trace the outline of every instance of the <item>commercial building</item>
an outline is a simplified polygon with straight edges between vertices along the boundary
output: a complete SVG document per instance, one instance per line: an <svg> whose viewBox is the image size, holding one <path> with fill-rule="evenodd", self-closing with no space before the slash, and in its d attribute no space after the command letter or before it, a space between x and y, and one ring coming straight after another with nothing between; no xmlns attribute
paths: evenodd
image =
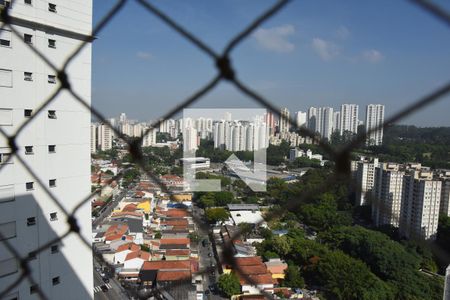
<svg viewBox="0 0 450 300"><path fill-rule="evenodd" d="M0 125L2 130L12 136L21 125L33 118L16 139L17 153L42 182L43 186L21 165L16 156L4 161L12 152L6 139L0 138L1 167L0 174L0 231L4 239L0 242L0 291L14 283L21 275L22 271L18 260L5 246L6 242L16 249L21 257L28 257L31 274L36 283L32 284L27 280L22 280L10 290L4 299L37 299L39 288L48 299L93 299L93 289L92 250L84 245L76 234L70 234L61 241L51 242L56 238L62 236L69 230L66 216L59 206L47 194L46 189L56 198L64 209L70 212L90 193L90 112L67 92L61 92L39 114L35 114L37 108L59 88L58 74L36 55L29 47L34 47L56 66L61 67L68 56L85 40L89 40L92 29L92 0L87 0L68 1L13 1L0 1L0 10L9 5L10 20L20 36L16 35L6 27L0 30ZM66 72L72 88L90 105L91 99L91 45L89 42L69 64ZM91 208L88 202L78 210L75 216L81 229L81 234L87 241L91 241ZM45 246L38 254L32 251Z"/></svg>

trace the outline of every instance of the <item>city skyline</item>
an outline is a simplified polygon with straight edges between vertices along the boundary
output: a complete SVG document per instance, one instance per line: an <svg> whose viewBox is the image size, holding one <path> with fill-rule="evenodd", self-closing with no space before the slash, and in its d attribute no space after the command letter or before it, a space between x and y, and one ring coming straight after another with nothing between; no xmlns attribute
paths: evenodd
<svg viewBox="0 0 450 300"><path fill-rule="evenodd" d="M326 3L330 10L322 11L320 3L311 4L294 2L245 41L231 56L239 78L280 107L286 107L293 112L301 107L316 106L334 106L338 103L355 103L362 106L372 103L386 104L387 118L444 83L450 63L445 57L448 48L447 28L425 12L408 3L384 1L364 4L353 2L344 4ZM180 103L208 81L215 73L212 62L194 47L157 20L149 17L137 4L130 3L117 19L102 32L94 43L93 88L93 105L107 115L115 115L128 109L130 118L142 119L146 118L157 119L172 106ZM169 2L158 2L157 6L203 39L215 49L221 49L226 41L246 25L257 13L269 6L272 2L251 2L244 4L231 1L214 5L195 2L176 4ZM259 107L256 103L244 96L224 82L191 107L223 107L225 103L231 107ZM448 96L398 123L421 126L450 126L450 120L447 116L449 100ZM109 2L94 2L94 14L96 21L109 7ZM409 25L414 23L421 29L417 32L411 31ZM117 43L117 34L124 38L121 43ZM378 7L389 7L382 12Z"/></svg>

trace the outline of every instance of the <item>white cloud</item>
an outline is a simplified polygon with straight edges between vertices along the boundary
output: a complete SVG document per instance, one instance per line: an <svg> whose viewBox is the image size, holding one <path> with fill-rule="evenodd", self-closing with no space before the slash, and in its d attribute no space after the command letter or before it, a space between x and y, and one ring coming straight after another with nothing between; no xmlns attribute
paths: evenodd
<svg viewBox="0 0 450 300"><path fill-rule="evenodd" d="M350 37L350 33L349 29L345 26L342 25L337 29L335 33L336 37L342 40L345 40Z"/></svg>
<svg viewBox="0 0 450 300"><path fill-rule="evenodd" d="M151 53L142 51L138 51L136 54L136 57L143 60L149 60L153 58L153 55Z"/></svg>
<svg viewBox="0 0 450 300"><path fill-rule="evenodd" d="M339 50L337 46L333 43L319 38L314 38L312 41L312 46L315 52L319 55L322 60L326 61L330 60L335 57L339 54Z"/></svg>
<svg viewBox="0 0 450 300"><path fill-rule="evenodd" d="M288 40L288 37L295 33L295 29L293 25L289 24L265 29L260 27L253 35L259 45L263 48L270 51L281 53L285 53L292 52L295 48L294 44Z"/></svg>
<svg viewBox="0 0 450 300"><path fill-rule="evenodd" d="M362 55L363 58L367 61L373 63L377 63L384 59L384 58L383 54L379 51L374 49L368 49L370 50L365 50Z"/></svg>

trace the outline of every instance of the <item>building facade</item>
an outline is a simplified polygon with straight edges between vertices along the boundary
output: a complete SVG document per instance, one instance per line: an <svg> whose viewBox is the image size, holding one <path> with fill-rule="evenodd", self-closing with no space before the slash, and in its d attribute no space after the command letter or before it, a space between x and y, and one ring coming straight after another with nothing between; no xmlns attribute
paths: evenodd
<svg viewBox="0 0 450 300"><path fill-rule="evenodd" d="M368 104L366 110L366 121L365 126L367 134L367 138L366 143L369 145L381 145L383 140L383 128L379 127L384 123L384 109L385 109L384 105L378 104ZM375 130L375 128L379 128L378 130Z"/></svg>
<svg viewBox="0 0 450 300"><path fill-rule="evenodd" d="M39 253L32 252L70 230L61 207L70 212L81 201L90 194L90 112L67 92L61 92L40 113L36 113L37 108L59 88L57 74L30 49L29 44L37 49L57 67L61 67L66 59L84 40L88 39L92 29L92 1L88 0L50 2L44 1L15 1L9 11L14 28L20 33L18 37L5 27L0 33L0 128L10 136L25 122L33 119L16 138L18 150L16 154L30 167L43 184L42 186L29 174L16 157L11 157L8 142L4 137L0 137L0 151L2 159L10 155L10 161L2 160L0 167L0 231L4 239L0 244L0 291L12 284L21 274L21 269L16 258L5 247L6 241L19 251L20 257L29 257L29 263L36 285L31 285L28 280L23 280L9 291L5 299L38 299L37 287L43 292L48 299L93 299L93 288L92 251L82 243L77 234L71 234L59 242L55 242ZM90 105L91 97L91 45L89 42L71 62L66 70L72 88ZM83 236L87 241L91 241L91 215L90 202L80 208L75 215ZM61 208L48 196L47 191L54 195L59 201ZM0 1L2 10L7 1Z"/></svg>

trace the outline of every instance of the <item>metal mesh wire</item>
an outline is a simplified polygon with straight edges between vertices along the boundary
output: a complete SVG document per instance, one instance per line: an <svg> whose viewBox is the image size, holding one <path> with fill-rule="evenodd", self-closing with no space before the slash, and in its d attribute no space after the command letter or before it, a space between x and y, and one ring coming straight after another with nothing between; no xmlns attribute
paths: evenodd
<svg viewBox="0 0 450 300"><path fill-rule="evenodd" d="M98 192L85 196L72 211L67 211L56 196L51 192L33 170L18 154L19 148L16 142L17 136L27 128L34 118L43 113L62 91L66 91L95 116L99 120L108 125L118 137L127 143L133 161L165 192L172 196L172 193L144 162L141 150L142 139L154 128L158 128L161 122L172 117L186 107L194 103L216 87L223 80L229 82L239 91L280 118L280 108L239 80L232 64L231 54L235 47L245 40L263 23L275 15L289 4L290 0L280 0L270 7L228 42L227 46L221 53L217 53L199 38L191 33L148 1L144 0L135 0L143 9L147 11L191 43L215 62L217 74L205 85L153 122L140 139L132 141L113 127L100 111L90 106L72 87L66 72L67 67L86 45L92 42L97 35L104 29L127 4L128 0L119 0L98 23L88 37L84 38L75 51L68 56L61 68L57 68L46 56L32 45L26 44L37 56L57 74L59 86L47 99L43 99L33 116L19 126L13 135L9 135L0 126L0 135L7 140L12 153L8 160L14 156L33 178L48 197L65 215L69 230L60 236L33 251L39 253L49 248L56 242L60 242L70 235L77 235L82 243L91 250L92 245L81 234L75 215L81 206L89 202L92 196ZM381 128L385 129L407 116L438 100L450 92L450 81L443 86L416 100L399 112L388 119L378 128L373 128L368 132L360 133L351 141L340 149L333 149L328 143L315 133L303 127L298 128L293 118L289 119L291 127L302 136L309 137L323 149L334 163L334 171L329 176L329 180L317 189L324 192L335 182L346 181L350 184L350 153L357 147L365 142L368 135ZM28 280L31 286L36 284L31 275L31 270L28 257L23 257L0 232L0 239L5 246L20 262L21 273L17 280L0 293L0 300L24 280ZM411 3L417 5L446 24L450 26L450 13L430 1L422 0L410 0ZM252 278L241 273L239 267L235 262L232 252L232 241L238 237L239 231L224 245L223 261L232 266L239 275L253 284ZM310 198L314 191L300 194L297 201L290 201L288 205L281 210L275 210L264 218L268 220L279 217L285 212L297 206L301 200ZM13 34L22 39L21 34L13 27L14 21L7 8L2 8L0 16L1 25L0 29L9 29ZM46 293L37 286L36 291L41 299L47 299ZM155 289L144 296L148 297L158 294L161 290ZM93 251L96 258L106 265L100 253ZM195 274L207 274L212 268L206 268ZM261 289L262 294L271 299L273 296ZM112 178L117 181L124 175L120 173ZM193 215L197 222L204 222ZM162 289L170 288L170 285L165 285ZM15 0L12 0L10 5L14 5ZM0 165L0 171L5 165Z"/></svg>

